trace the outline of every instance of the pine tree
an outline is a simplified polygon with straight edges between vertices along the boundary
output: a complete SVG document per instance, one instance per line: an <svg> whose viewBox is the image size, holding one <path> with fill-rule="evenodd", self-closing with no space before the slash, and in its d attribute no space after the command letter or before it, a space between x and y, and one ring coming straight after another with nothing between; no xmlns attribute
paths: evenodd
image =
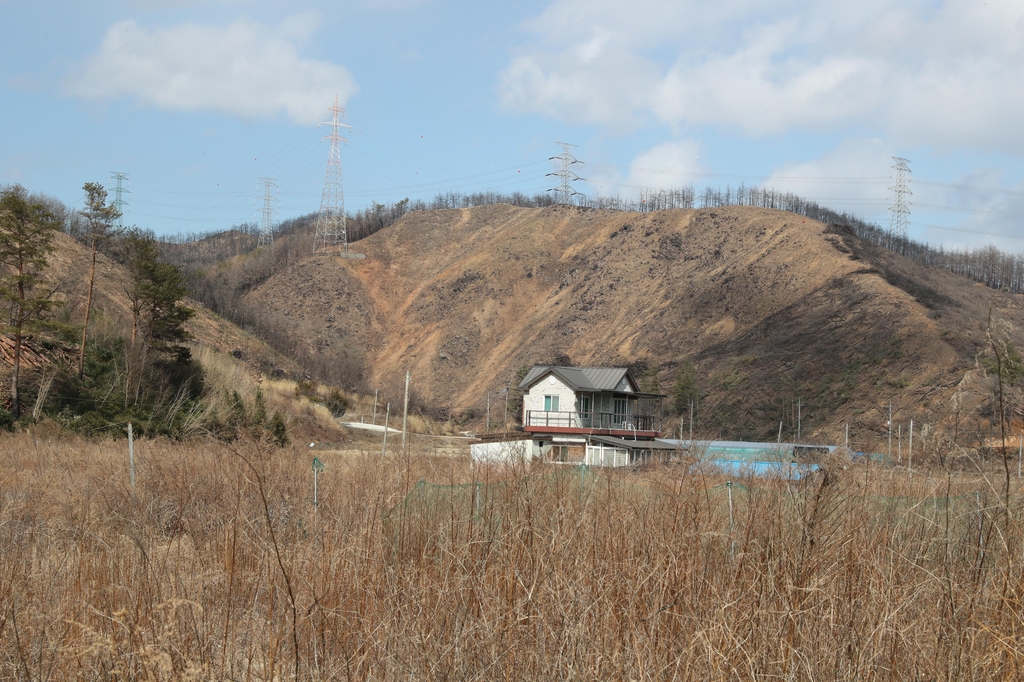
<svg viewBox="0 0 1024 682"><path fill-rule="evenodd" d="M21 417L20 407L19 384L22 349L26 332L33 328L56 303L52 298L52 291L42 291L43 273L47 266L47 255L53 251L52 240L60 225L51 212L40 203L30 201L23 187L15 186L0 193L0 265L5 267L0 279L0 298L9 303L11 308L8 330L13 332L14 347L13 368L11 383L12 415L15 420Z"/></svg>
<svg viewBox="0 0 1024 682"><path fill-rule="evenodd" d="M80 213L87 219L91 250L91 265L82 336L79 357L79 378L83 377L86 344L94 287L98 247L100 242L108 237L114 221L120 214L116 207L107 203L107 192L100 183L87 182L83 187L86 193L86 210Z"/></svg>
<svg viewBox="0 0 1024 682"><path fill-rule="evenodd" d="M650 393L661 393L659 377L660 367L656 364L647 367L640 375L639 380L640 387L642 391Z"/></svg>
<svg viewBox="0 0 1024 682"><path fill-rule="evenodd" d="M188 294L183 275L178 267L160 260L155 240L138 230L129 230L121 240L121 253L130 277L125 290L130 301L133 315L133 327L130 341L133 348L140 331L147 345L155 350L180 356L187 350L179 344L191 338L184 325L196 313L185 305L183 301Z"/></svg>
<svg viewBox="0 0 1024 682"><path fill-rule="evenodd" d="M684 414L689 408L691 400L695 400L697 395L696 378L694 365L689 361L687 361L680 366L678 371L673 389L673 403L677 414Z"/></svg>
<svg viewBox="0 0 1024 682"><path fill-rule="evenodd" d="M287 433L287 427L284 419L280 413L275 411L268 424L268 428L274 441L278 446L283 447L290 443Z"/></svg>
<svg viewBox="0 0 1024 682"><path fill-rule="evenodd" d="M155 239L137 228L130 228L123 233L117 244L116 255L128 274L123 287L130 304L132 322L126 351L125 394L126 405L134 396L136 401L144 383L143 379L150 364L151 351L173 356L177 361L185 361L189 356L188 349L180 344L191 337L183 326L195 313L181 302L188 293L181 272L176 266L160 261L160 254Z"/></svg>

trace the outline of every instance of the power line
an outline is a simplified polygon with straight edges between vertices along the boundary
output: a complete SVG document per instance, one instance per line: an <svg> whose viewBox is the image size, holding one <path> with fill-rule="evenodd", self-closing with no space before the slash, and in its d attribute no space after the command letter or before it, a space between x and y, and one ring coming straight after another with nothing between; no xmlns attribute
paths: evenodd
<svg viewBox="0 0 1024 682"><path fill-rule="evenodd" d="M374 146L378 147L390 155L400 155L421 165L422 170L440 178L445 174L451 176L456 176L460 173L441 164L428 156L422 156L418 153L410 149L396 144L388 137L377 135L373 129L360 123L359 125L360 139Z"/></svg>
<svg viewBox="0 0 1024 682"><path fill-rule="evenodd" d="M915 225L922 227L947 231L986 236L990 236L999 238L1020 240L1024 240L1024 236L1019 236L963 229L964 228L954 228L916 222Z"/></svg>
<svg viewBox="0 0 1024 682"><path fill-rule="evenodd" d="M523 178L538 179L550 174L520 173L522 169L548 162L542 161L479 174L457 177L450 180L430 181L418 184L387 188L392 191L429 191L451 187L452 183L471 181L478 181L485 178L506 173L515 170L517 175L511 176L507 183L520 183ZM372 196L378 194L378 190L366 190L350 193L350 196Z"/></svg>
<svg viewBox="0 0 1024 682"><path fill-rule="evenodd" d="M854 176L797 176L757 175L721 174L691 171L677 171L603 162L590 162L589 166L622 169L632 172L641 172L653 174L695 178L711 178L729 180L786 180L793 181L835 183L846 184L875 184L884 182L888 179L884 177Z"/></svg>
<svg viewBox="0 0 1024 682"><path fill-rule="evenodd" d="M224 190L210 195L210 199L190 208L183 217L176 219L200 223L209 222L202 220L202 214L208 210L221 210L234 198L251 196L249 188L253 177L269 175L272 168L277 168L286 160L294 158L296 154L312 149L318 142L315 138L310 140L305 147L298 147L297 143L317 127L313 125L302 129L292 141L275 153L266 158L254 172L242 170L243 175L234 182L225 184ZM244 211L245 202L239 201L233 204L239 212Z"/></svg>
<svg viewBox="0 0 1024 682"><path fill-rule="evenodd" d="M331 126L331 134L322 138L331 142L321 199L314 235L313 252L341 245L346 252L348 249L340 151L340 143L348 140L338 133L341 128L353 128L339 120L346 113L338 104L338 98L336 94L334 105L327 110L332 113L332 121L319 124Z"/></svg>
<svg viewBox="0 0 1024 682"><path fill-rule="evenodd" d="M1020 215L1002 213L980 209L975 209L959 207L937 205L922 203L917 203L916 206L928 208L932 208L937 210L978 215L985 215L998 218L1013 220L1024 220L1024 216Z"/></svg>
<svg viewBox="0 0 1024 682"><path fill-rule="evenodd" d="M942 183L933 181L915 180L916 184L921 185L938 187L984 193L1012 196L1024 196L1024 191L999 189L993 188L986 188L968 185L948 183Z"/></svg>

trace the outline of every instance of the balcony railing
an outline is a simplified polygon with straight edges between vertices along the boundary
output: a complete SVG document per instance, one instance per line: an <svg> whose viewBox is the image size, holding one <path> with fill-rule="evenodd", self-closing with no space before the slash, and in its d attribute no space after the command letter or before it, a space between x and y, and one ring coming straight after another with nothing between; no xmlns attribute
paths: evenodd
<svg viewBox="0 0 1024 682"><path fill-rule="evenodd" d="M545 411L531 410L526 412L525 427L546 427L592 429L622 430L627 431L655 431L659 425L656 416L646 415L596 412L554 411Z"/></svg>

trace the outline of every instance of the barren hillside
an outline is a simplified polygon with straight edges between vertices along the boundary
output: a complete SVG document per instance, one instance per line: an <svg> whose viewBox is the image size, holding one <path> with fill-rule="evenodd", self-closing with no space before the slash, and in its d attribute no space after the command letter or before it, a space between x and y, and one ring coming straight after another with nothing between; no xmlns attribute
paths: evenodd
<svg viewBox="0 0 1024 682"><path fill-rule="evenodd" d="M794 404L799 398L805 433L834 437L848 420L858 429L878 431L883 407L892 398L898 418L937 412L985 345L988 310L1017 330L1022 317L1019 297L992 291L945 272L923 268L893 254L868 247L842 231L781 211L736 207L637 214L558 207L531 210L499 205L462 210L414 212L352 248L367 255L363 261L316 255L291 266L249 293L247 300L287 326L312 349L342 345L351 359L365 363L367 383L396 400L406 368L412 372L415 398L421 406L441 411L482 408L488 390L495 399L522 365L556 362L658 366L661 389L668 392L680 364L693 361L704 398L699 409L702 427L725 435L768 437L785 420L787 434L795 425Z"/></svg>

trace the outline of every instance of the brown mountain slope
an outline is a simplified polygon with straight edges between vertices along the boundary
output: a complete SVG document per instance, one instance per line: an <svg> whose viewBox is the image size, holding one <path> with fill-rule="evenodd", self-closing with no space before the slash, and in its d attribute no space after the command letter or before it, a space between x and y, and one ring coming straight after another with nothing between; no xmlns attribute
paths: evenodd
<svg viewBox="0 0 1024 682"><path fill-rule="evenodd" d="M854 238L790 213L741 207L634 214L558 207L527 209L498 205L461 210L416 212L356 245L366 260L313 256L287 269L248 294L248 302L282 321L310 348L343 345L351 358L366 363L369 386L381 386L392 401L399 397L405 369L412 371L415 395L423 407L453 409L481 408L485 394L511 384L518 367L543 362L659 366L662 390L668 389L680 363L694 361L703 395L700 411L704 427L733 436L768 436L785 420L789 432L793 402L799 398L806 431L835 436L845 419L877 431L881 405L894 398L898 415L928 409L960 379L983 345L989 303L1019 329L1019 298L979 288L962 278L917 266L891 253L868 248Z"/></svg>

